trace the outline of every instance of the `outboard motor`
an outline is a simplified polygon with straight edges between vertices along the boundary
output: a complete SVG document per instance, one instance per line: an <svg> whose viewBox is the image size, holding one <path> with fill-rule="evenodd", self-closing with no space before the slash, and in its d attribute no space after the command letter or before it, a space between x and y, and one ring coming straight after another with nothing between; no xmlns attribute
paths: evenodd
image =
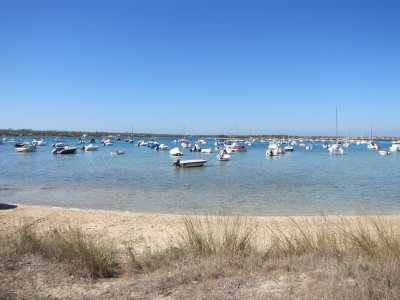
<svg viewBox="0 0 400 300"><path fill-rule="evenodd" d="M172 166L179 167L180 165L180 159L176 160L172 165Z"/></svg>

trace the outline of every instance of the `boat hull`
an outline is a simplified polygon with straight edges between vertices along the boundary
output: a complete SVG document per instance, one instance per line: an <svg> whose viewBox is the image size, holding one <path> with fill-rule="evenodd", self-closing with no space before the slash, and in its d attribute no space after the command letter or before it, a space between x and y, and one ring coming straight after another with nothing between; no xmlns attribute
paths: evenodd
<svg viewBox="0 0 400 300"><path fill-rule="evenodd" d="M182 161L178 159L173 165L176 167L184 168L199 167L203 167L207 160L184 160Z"/></svg>

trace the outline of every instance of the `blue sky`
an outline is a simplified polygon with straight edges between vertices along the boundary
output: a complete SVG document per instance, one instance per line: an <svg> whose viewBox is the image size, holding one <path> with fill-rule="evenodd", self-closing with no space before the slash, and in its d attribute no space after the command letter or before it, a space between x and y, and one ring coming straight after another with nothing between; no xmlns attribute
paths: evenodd
<svg viewBox="0 0 400 300"><path fill-rule="evenodd" d="M321 0L317 1L293 0L256 1L158 0L103 1L99 0L0 0L0 128L18 128L101 131L126 131L164 133L209 134L268 134L335 135L335 107L338 106L338 130L341 135L369 135L372 125L376 135L400 135L400 0Z"/></svg>

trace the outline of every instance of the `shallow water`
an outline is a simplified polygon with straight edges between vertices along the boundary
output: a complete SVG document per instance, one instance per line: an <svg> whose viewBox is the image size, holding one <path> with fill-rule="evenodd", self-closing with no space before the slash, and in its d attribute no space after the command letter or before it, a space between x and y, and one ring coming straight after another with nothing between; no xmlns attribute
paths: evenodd
<svg viewBox="0 0 400 300"><path fill-rule="evenodd" d="M394 213L400 213L400 152L387 156L381 156L374 150L368 150L366 145L351 144L344 156L331 156L321 143L315 142L313 151L296 146L294 152L274 158L266 158L265 153L268 143L257 142L245 152L232 154L230 162L217 162L216 154L192 153L185 149L183 159L208 159L205 168L176 169L170 165L177 158L169 156L169 151L157 151L147 147L138 147L134 144L118 141L112 146L102 147L98 138L99 150L94 152L80 152L75 155L57 156L51 154L53 138L44 138L47 144L33 153L15 153L12 142L0 146L0 202L31 205L39 205L63 207L161 213L198 213L287 214L316 214L320 212L350 214L363 210ZM175 146L170 138L159 138L158 142L167 144L170 149ZM110 152L119 149L125 150L125 155L111 156ZM77 140L73 138L61 138L67 144L75 145ZM388 150L391 142L379 142L381 149ZM214 148L212 139L207 142L202 148Z"/></svg>

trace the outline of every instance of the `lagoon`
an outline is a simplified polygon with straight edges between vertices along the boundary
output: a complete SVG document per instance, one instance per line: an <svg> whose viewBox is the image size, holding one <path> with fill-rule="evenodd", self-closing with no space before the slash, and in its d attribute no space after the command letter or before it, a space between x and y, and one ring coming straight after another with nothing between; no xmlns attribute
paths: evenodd
<svg viewBox="0 0 400 300"><path fill-rule="evenodd" d="M186 148L182 159L208 159L205 168L176 169L170 165L176 158L169 155L169 151L156 151L150 148L136 146L137 138L134 143L125 143L123 139L110 146L102 147L98 138L96 144L101 147L96 152L80 152L75 155L57 156L51 154L53 138L43 138L48 143L33 153L15 153L12 142L0 146L0 202L5 203L84 209L161 213L195 214L234 213L258 215L310 215L322 213L352 214L367 210L375 212L400 213L400 152L387 156L381 156L374 150L368 150L366 145L351 144L344 156L331 156L320 142L314 142L314 150L296 146L293 153L271 158L264 156L268 143L255 142L245 153L233 153L230 161L220 163L216 158L216 151L210 154L189 152ZM168 145L170 149L175 146L172 138L158 138L158 142ZM77 138L61 138L66 143L76 146ZM125 155L112 156L110 152L118 149L125 150ZM387 141L379 141L382 150L387 150L391 143ZM213 139L207 139L207 145L200 145L204 148L214 148ZM188 141L195 144L193 139Z"/></svg>

